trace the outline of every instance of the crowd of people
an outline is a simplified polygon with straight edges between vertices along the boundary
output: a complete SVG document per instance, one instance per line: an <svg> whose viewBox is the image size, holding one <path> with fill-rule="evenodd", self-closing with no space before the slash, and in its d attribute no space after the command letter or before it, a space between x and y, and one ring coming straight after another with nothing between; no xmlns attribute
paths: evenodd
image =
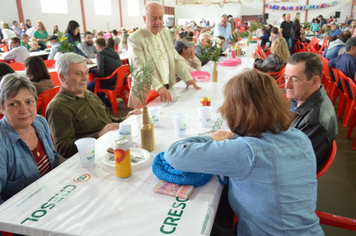
<svg viewBox="0 0 356 236"><path fill-rule="evenodd" d="M230 177L228 199L223 197L221 201L229 201L232 211L239 219L236 231L240 235L277 235L281 234L302 235L324 235L315 212L317 187L316 173L326 161L332 143L338 132L334 108L321 83L322 65L319 55L308 52L294 53L294 46L298 40L304 41L304 29L297 16L292 22L290 14L285 14L279 28L269 25L262 29L261 43L270 53L264 61L258 55L254 55L256 70L248 70L232 78L224 87L225 101L218 110L227 122L230 131L220 131L210 135L184 139L172 144L165 154L165 158L172 167L184 171L222 175ZM163 24L164 7L156 2L150 2L145 6L143 18L144 26L139 29L105 32L85 32L82 39L79 31L80 25L75 21L70 21L63 35L73 45L72 52L65 53L58 58L55 65L61 84L60 90L47 108L46 119L36 114L36 103L38 94L54 86L42 59L28 55L30 49L27 45L30 39L41 49L47 48L48 40L53 48L48 58L53 58L61 50L57 35L58 26L50 36L42 22L38 21L35 29L28 20L18 28L16 21L11 29L2 23L2 43L11 42L12 51L19 51L15 60L24 62L28 79L14 74L6 63L0 63L0 110L4 117L0 122L0 171L0 204L57 166L63 160L69 158L77 152L74 140L85 137L100 137L109 131L119 129L119 123L127 117L117 118L110 116L105 95L93 93L95 81L88 83L88 73L94 73L98 77L107 77L122 65L119 54L127 49L131 64L139 68L151 62L153 70L152 88L157 91L162 102L172 102L172 96L169 90L177 81L178 76L188 88L200 89L190 74L210 61L205 56L209 47L219 47L223 56L234 41L233 33L248 28L250 22L238 22L228 15L222 15L220 21L213 26L203 19L198 27L195 23L184 28L164 29ZM356 70L356 38L352 37L356 23L352 20L348 22L349 30L335 31L337 27L336 20L332 20L329 46L324 53L331 67L338 68L354 78ZM285 67L285 93L288 103L272 77L263 72L277 72ZM139 100L131 91L128 105L135 109L127 115L141 114ZM315 32L326 31L326 23L320 15L312 24L311 30ZM116 84L116 77L100 83L101 88L109 88ZM87 66L96 55L97 70L89 71ZM220 38L220 45L212 45L212 38ZM216 154L225 149L224 157ZM218 222L214 227L213 232L219 228Z"/></svg>

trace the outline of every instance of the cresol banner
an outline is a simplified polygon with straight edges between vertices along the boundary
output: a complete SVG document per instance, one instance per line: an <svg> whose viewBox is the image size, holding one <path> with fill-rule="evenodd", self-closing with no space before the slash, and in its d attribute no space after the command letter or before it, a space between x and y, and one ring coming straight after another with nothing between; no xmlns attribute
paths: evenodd
<svg viewBox="0 0 356 236"><path fill-rule="evenodd" d="M324 3L317 5L312 5L294 6L283 6L271 4L265 4L265 7L269 9L278 10L308 10L324 8L330 7L334 6L338 4L338 1L334 1L332 2Z"/></svg>

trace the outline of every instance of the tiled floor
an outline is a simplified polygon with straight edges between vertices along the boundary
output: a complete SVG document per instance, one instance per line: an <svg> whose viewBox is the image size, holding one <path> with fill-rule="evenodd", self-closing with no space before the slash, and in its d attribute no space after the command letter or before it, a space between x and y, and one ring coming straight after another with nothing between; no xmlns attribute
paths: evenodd
<svg viewBox="0 0 356 236"><path fill-rule="evenodd" d="M338 215L356 219L356 150L351 149L355 133L354 131L350 139L345 138L348 129L341 126L343 120L339 120L339 133L336 139L337 145L337 153L334 161L330 168L318 181L318 195L317 210ZM326 236L355 236L356 232L322 225ZM113 116L119 117L126 116L130 109L125 106L124 102L118 103L119 113Z"/></svg>

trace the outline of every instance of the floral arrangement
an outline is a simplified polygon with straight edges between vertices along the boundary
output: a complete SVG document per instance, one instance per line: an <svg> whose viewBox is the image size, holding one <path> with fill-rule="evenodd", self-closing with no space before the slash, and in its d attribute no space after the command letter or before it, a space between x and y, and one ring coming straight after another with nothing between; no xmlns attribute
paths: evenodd
<svg viewBox="0 0 356 236"><path fill-rule="evenodd" d="M205 50L205 52L199 59L203 61L207 59L211 60L212 61L217 62L219 61L219 57L221 52L221 44L220 46L221 40L218 38L210 38L212 39L208 40L208 46L204 46ZM213 47L212 43L215 42L215 44Z"/></svg>
<svg viewBox="0 0 356 236"><path fill-rule="evenodd" d="M73 44L68 42L67 37L63 37L64 32L57 31L57 33L59 40L58 52L66 53L67 52L71 52L73 51L72 47L73 49Z"/></svg>
<svg viewBox="0 0 356 236"><path fill-rule="evenodd" d="M138 67L134 65L130 65L130 72L132 77L131 82L133 79L133 83L131 88L131 92L133 92L135 96L139 99L143 107L147 106L146 105L145 101L148 93L151 89L152 82L154 78L153 73L153 67L150 62L152 61L147 61L142 67Z"/></svg>
<svg viewBox="0 0 356 236"><path fill-rule="evenodd" d="M232 34L233 38L234 41L237 42L239 41L239 38L248 38L250 34L249 33L247 30L243 32L239 31L235 32L237 33Z"/></svg>
<svg viewBox="0 0 356 236"><path fill-rule="evenodd" d="M252 22L250 27L249 28L250 33L251 32L255 31L260 28L262 28L262 25L256 22Z"/></svg>

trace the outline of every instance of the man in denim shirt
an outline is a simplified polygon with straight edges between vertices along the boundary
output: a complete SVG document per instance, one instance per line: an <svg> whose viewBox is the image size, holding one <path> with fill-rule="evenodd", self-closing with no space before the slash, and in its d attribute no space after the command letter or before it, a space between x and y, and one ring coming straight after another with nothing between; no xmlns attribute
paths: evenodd
<svg viewBox="0 0 356 236"><path fill-rule="evenodd" d="M337 121L334 108L328 96L327 96L324 88L320 81L323 65L318 55L313 53L306 52L294 54L287 60L287 65L285 71L285 81L286 97L292 101L294 106L291 110L295 112L296 116L291 126L304 132L309 138L311 140L317 161L317 169L320 169L327 159L330 147L338 132Z"/></svg>

